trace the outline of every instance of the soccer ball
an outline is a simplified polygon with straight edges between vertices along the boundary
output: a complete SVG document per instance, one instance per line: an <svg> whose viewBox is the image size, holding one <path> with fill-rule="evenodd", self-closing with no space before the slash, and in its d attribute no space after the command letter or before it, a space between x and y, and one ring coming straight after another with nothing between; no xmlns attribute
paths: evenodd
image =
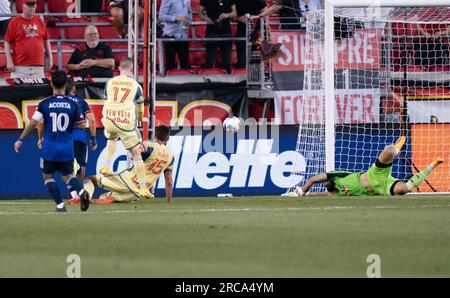
<svg viewBox="0 0 450 298"><path fill-rule="evenodd" d="M297 196L301 197L305 194L304 193L301 187L300 186L296 186L294 190L294 191L297 195Z"/></svg>
<svg viewBox="0 0 450 298"><path fill-rule="evenodd" d="M229 117L224 120L223 125L226 131L230 131L237 132L240 128L241 124L240 119L234 116L233 117Z"/></svg>

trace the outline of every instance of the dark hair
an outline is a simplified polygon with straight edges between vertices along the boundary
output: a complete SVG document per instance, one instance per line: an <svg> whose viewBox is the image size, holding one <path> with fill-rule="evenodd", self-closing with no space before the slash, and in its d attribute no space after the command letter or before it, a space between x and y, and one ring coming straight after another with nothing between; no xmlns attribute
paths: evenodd
<svg viewBox="0 0 450 298"><path fill-rule="evenodd" d="M169 127L164 125L159 125L161 126L156 127L155 131L155 135L158 140L163 141L168 141L170 134L170 129Z"/></svg>
<svg viewBox="0 0 450 298"><path fill-rule="evenodd" d="M59 89L63 88L66 84L67 82L67 76L65 72L63 71L58 70L58 71L53 72L51 76L51 80L52 84L55 88Z"/></svg>
<svg viewBox="0 0 450 298"><path fill-rule="evenodd" d="M75 86L75 83L72 77L67 77L66 90L66 95L71 95L72 90Z"/></svg>

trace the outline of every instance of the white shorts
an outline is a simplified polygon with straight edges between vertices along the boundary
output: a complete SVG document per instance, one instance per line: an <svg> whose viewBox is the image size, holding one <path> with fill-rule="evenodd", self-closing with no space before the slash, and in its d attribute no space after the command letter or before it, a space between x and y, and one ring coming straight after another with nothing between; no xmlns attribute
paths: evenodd
<svg viewBox="0 0 450 298"><path fill-rule="evenodd" d="M13 72L11 72L11 78L45 78L44 70L44 66L15 66L16 70Z"/></svg>

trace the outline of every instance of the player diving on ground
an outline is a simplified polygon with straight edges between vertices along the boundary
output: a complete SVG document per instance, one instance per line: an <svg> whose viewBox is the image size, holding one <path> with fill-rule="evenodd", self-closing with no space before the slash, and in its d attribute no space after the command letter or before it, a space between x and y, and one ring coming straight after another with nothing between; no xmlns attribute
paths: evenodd
<svg viewBox="0 0 450 298"><path fill-rule="evenodd" d="M343 171L334 171L327 173L322 173L314 176L307 180L303 187L296 186L295 193L300 196L309 195L326 195L349 196L393 195L403 195L408 193L421 184L431 172L435 168L443 162L443 158L437 158L423 170L412 177L407 181L403 182L391 176L392 172L392 163L399 153L406 141L406 137L403 136L399 138L395 144L386 146L379 156L375 163L371 166L367 172L360 172L356 173ZM325 182L327 192L319 193L308 193L309 189L315 184Z"/></svg>
<svg viewBox="0 0 450 298"><path fill-rule="evenodd" d="M146 187L150 191L161 174L164 173L165 183L166 198L169 203L172 201L172 173L174 161L174 157L166 145L169 139L170 129L166 126L158 126L155 131L156 141L148 141L141 145L141 155L144 162ZM99 187L111 191L102 195L95 202L98 204L103 204L119 202L131 202L135 200L148 199L148 196L142 196L139 191L140 185L136 171L136 166L114 175L105 175L100 173L95 176L90 176L84 182L84 186L88 192L92 196L95 187Z"/></svg>

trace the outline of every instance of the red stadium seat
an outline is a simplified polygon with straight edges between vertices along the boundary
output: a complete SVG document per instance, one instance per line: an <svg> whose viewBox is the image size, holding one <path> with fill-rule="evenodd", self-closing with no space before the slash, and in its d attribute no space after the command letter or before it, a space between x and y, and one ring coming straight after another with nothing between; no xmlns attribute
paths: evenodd
<svg viewBox="0 0 450 298"><path fill-rule="evenodd" d="M199 75L220 75L227 74L227 71L224 69L216 68L212 68L210 69L200 69L198 72Z"/></svg>
<svg viewBox="0 0 450 298"><path fill-rule="evenodd" d="M66 43L62 43L61 46L62 54L61 52L62 60L62 65L64 68L68 66L67 65L74 50L74 46L71 44ZM52 44L52 54L53 58L54 68L58 68L58 55L57 51L58 49L56 44Z"/></svg>
<svg viewBox="0 0 450 298"><path fill-rule="evenodd" d="M111 25L105 26L97 26L100 36L101 39L117 39L118 37L117 29L116 28L112 23L112 18L110 17L99 17L96 21L96 22L103 23L111 23Z"/></svg>
<svg viewBox="0 0 450 298"><path fill-rule="evenodd" d="M45 0L38 0L36 11L36 13L44 13L45 11ZM18 13L22 13L22 4L28 2L25 0L17 0L16 3L16 9Z"/></svg>
<svg viewBox="0 0 450 298"><path fill-rule="evenodd" d="M232 69L231 74L240 75L246 75L247 72L245 68L235 68L237 69Z"/></svg>
<svg viewBox="0 0 450 298"><path fill-rule="evenodd" d="M6 57L4 53L0 53L0 70L3 69L7 68L6 67Z"/></svg>
<svg viewBox="0 0 450 298"><path fill-rule="evenodd" d="M450 65L440 65L436 66L433 66L429 68L429 71L432 72L449 72L450 70Z"/></svg>
<svg viewBox="0 0 450 298"><path fill-rule="evenodd" d="M194 71L190 69L171 69L173 70L168 70L166 73L166 75L170 76L187 75L193 75L194 73Z"/></svg>
<svg viewBox="0 0 450 298"><path fill-rule="evenodd" d="M190 51L189 56L189 64L192 66L198 66L202 67L206 62L206 53L203 51Z"/></svg>
<svg viewBox="0 0 450 298"><path fill-rule="evenodd" d="M109 45L113 51L115 62L116 67L118 66L122 58L128 56L128 47L127 43L113 43ZM116 52L115 50L121 50L120 52Z"/></svg>
<svg viewBox="0 0 450 298"><path fill-rule="evenodd" d="M233 65L237 63L237 53L235 49L234 50L235 46L233 43L233 49L231 53L231 60L230 64ZM216 65L221 65L221 55L219 50L216 56L216 60L215 61Z"/></svg>
<svg viewBox="0 0 450 298"><path fill-rule="evenodd" d="M8 71L0 71L0 77L7 78L11 77L10 76L10 72Z"/></svg>
<svg viewBox="0 0 450 298"><path fill-rule="evenodd" d="M206 32L206 25L196 25L194 26L193 27L193 33L194 31L193 37L198 38L205 38Z"/></svg>
<svg viewBox="0 0 450 298"><path fill-rule="evenodd" d="M53 17L45 17L45 20L44 18L47 28L47 30L50 36L50 39L61 39L62 37L62 27L58 27L57 28L56 23L61 21L57 18Z"/></svg>
<svg viewBox="0 0 450 298"><path fill-rule="evenodd" d="M50 13L60 13L75 12L76 4L76 0L48 0L48 9Z"/></svg>
<svg viewBox="0 0 450 298"><path fill-rule="evenodd" d="M90 21L89 19L85 18L66 18L63 23L69 24L73 24L76 26L70 26L64 27L65 37L67 39L84 39L84 31L86 27L86 25L75 25L78 23L89 23Z"/></svg>

